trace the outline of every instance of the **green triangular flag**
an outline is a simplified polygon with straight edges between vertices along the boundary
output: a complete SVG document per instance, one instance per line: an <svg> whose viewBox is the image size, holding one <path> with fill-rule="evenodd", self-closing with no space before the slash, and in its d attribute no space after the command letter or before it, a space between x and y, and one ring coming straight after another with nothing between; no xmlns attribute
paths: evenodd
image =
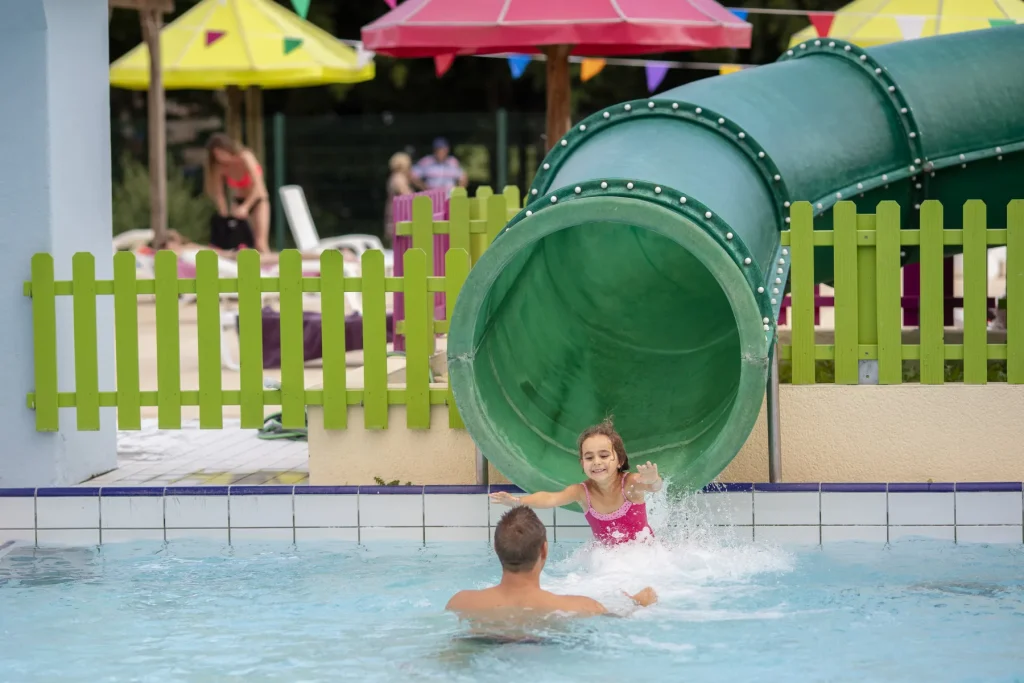
<svg viewBox="0 0 1024 683"><path fill-rule="evenodd" d="M303 41L302 39L294 38L287 38L287 36L284 40L284 54L286 55L290 53L298 48L302 45Z"/></svg>
<svg viewBox="0 0 1024 683"><path fill-rule="evenodd" d="M1014 25L1016 24L1016 21L1012 19L989 19L990 27L1000 27Z"/></svg>
<svg viewBox="0 0 1024 683"><path fill-rule="evenodd" d="M296 13L304 19L306 18L310 7L311 0L292 0L292 4L295 9Z"/></svg>

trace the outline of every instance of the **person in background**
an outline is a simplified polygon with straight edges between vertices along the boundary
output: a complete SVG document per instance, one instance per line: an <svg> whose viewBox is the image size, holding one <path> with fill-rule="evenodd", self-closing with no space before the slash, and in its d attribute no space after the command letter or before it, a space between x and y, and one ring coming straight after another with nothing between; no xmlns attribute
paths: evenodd
<svg viewBox="0 0 1024 683"><path fill-rule="evenodd" d="M397 152L389 159L389 167L390 173L386 183L386 191L387 195L385 210L384 242L386 246L392 247L395 234L395 226L393 201L395 197L414 193L411 156L404 152Z"/></svg>
<svg viewBox="0 0 1024 683"><path fill-rule="evenodd" d="M205 171L205 190L214 202L220 218L247 222L251 233L252 246L262 255L269 254L270 211L269 196L261 167L253 152L223 133L214 133L206 143L207 155ZM232 207L228 207L225 191L225 183L233 195ZM250 242L244 237L235 236L236 240L241 244ZM227 245L214 245L223 248L233 248Z"/></svg>
<svg viewBox="0 0 1024 683"><path fill-rule="evenodd" d="M433 144L433 153L420 159L412 169L412 178L425 189L444 188L449 190L457 186L465 187L468 182L468 178L457 159L450 155L450 145L444 137L438 137Z"/></svg>

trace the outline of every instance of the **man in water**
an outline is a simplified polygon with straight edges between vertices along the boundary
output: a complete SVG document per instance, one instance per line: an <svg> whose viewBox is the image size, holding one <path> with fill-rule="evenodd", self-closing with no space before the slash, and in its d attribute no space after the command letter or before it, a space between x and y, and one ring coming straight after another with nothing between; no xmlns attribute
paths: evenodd
<svg viewBox="0 0 1024 683"><path fill-rule="evenodd" d="M545 526L531 508L519 505L504 514L494 530L494 549L502 565L502 578L497 586L480 590L464 590L452 597L445 608L471 621L478 627L489 621L491 626L506 625L525 625L523 621L534 621L524 617L543 617L558 613L585 617L610 614L605 606L590 597L557 595L540 588L540 576L548 556ZM627 594L637 606L646 607L658 601L654 590L648 587L633 595Z"/></svg>

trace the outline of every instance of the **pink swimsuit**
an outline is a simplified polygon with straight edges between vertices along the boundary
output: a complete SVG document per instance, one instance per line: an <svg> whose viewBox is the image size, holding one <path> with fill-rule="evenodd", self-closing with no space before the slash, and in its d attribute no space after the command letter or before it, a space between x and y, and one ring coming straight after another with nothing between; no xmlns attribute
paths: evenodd
<svg viewBox="0 0 1024 683"><path fill-rule="evenodd" d="M584 515L592 530L595 538L599 541L610 544L624 543L635 539L641 532L646 530L648 534L653 535L647 520L646 503L633 503L625 495L626 474L622 475L622 494L625 501L620 508L614 512L607 514L596 511L592 506L588 487L586 483L582 484L586 493L587 503L587 508Z"/></svg>

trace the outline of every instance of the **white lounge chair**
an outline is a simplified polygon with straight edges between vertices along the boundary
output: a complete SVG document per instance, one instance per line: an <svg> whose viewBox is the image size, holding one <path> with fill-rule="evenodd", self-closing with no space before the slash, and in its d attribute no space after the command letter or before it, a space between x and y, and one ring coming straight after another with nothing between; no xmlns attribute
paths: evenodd
<svg viewBox="0 0 1024 683"><path fill-rule="evenodd" d="M113 237L113 248L114 252L125 250L131 251L152 241L154 233L149 229L135 229L123 232Z"/></svg>
<svg viewBox="0 0 1024 683"><path fill-rule="evenodd" d="M346 248L352 250L359 260L365 251L375 249L384 252L385 270L390 275L393 271L393 251L384 248L378 236L364 234L351 234L321 239L316 229L302 187L295 185L285 185L280 188L279 196L298 251L309 252L321 252L327 249L339 249Z"/></svg>

